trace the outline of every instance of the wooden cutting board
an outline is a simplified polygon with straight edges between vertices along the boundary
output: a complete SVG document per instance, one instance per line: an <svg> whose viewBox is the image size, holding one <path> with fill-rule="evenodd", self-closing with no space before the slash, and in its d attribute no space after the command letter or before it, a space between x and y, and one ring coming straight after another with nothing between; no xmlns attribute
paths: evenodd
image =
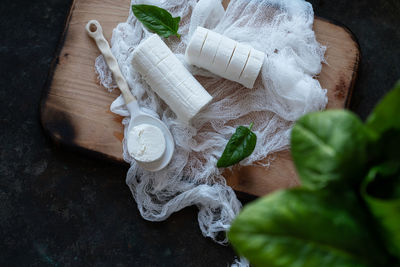
<svg viewBox="0 0 400 267"><path fill-rule="evenodd" d="M110 39L112 32L119 22L126 21L130 7L130 0L74 0L70 14L66 24L63 41L60 45L60 52L53 65L53 71L50 75L48 90L43 96L41 110L41 118L43 126L47 133L57 142L102 156L115 161L123 162L121 141L123 137L122 117L111 113L109 109L111 103L119 94L118 89L110 93L99 85L94 70L94 62L99 53L98 49L86 33L84 27L89 20L96 19L102 24L105 37ZM356 77L360 57L359 46L353 35L345 28L329 21L317 17L314 26L318 41L328 47L326 55L328 64L324 64L319 80L323 88L328 89L328 108L343 108L348 105ZM300 184L288 151L284 151L273 155L275 159L269 168L261 167L252 167L236 168L233 172L225 173L228 184L237 191L260 196L277 189L290 187Z"/></svg>

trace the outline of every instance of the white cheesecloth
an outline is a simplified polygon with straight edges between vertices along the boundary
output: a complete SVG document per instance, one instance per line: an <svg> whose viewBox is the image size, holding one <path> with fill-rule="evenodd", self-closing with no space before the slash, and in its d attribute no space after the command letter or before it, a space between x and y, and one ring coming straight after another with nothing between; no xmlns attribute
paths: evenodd
<svg viewBox="0 0 400 267"><path fill-rule="evenodd" d="M131 4L146 4L157 5L182 18L179 29L182 38L172 37L163 40L213 97L213 102L195 117L191 126L186 125L177 120L175 115L171 110L151 89L131 65L132 52L138 44L151 35L130 11L127 22L120 24L114 29L111 42L112 50L126 79L142 110L158 117L170 128L176 142L175 153L170 164L163 170L153 173L141 169L127 152L126 138L123 142L124 159L131 164L126 180L143 218L152 221L161 221L166 219L174 212L191 205L195 205L199 208L198 220L203 235L211 238L220 243L227 243L225 236L220 238L219 232L228 230L231 222L241 209L241 205L232 189L227 186L221 170L215 166L236 126L254 124L253 130L257 136L257 145L252 155L239 163L241 166L267 163L256 163L274 152L280 151L288 148L291 127L296 119L309 112L324 109L327 103L326 93L315 78L321 71L321 63L324 59L325 48L317 42L312 28L314 16L311 4L302 0L232 0L225 12L220 0L134 0ZM248 44L266 54L261 73L253 89L247 89L237 83L220 78L206 71L188 65L184 61L185 48L197 26L205 27L240 42ZM111 75L103 59L100 55L96 61L95 66L102 84L109 89L115 87ZM124 116L130 116L120 95L111 105L111 111ZM130 118L125 118L123 122L126 136Z"/></svg>

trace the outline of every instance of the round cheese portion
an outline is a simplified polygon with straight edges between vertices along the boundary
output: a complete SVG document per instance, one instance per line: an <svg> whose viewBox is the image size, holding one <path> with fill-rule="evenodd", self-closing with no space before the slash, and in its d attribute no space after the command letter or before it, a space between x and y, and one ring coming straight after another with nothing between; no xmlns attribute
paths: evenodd
<svg viewBox="0 0 400 267"><path fill-rule="evenodd" d="M158 127L148 124L142 124L135 126L129 130L127 142L128 153L136 160L142 162L154 162L162 157L166 149L166 145L165 138L162 131Z"/></svg>

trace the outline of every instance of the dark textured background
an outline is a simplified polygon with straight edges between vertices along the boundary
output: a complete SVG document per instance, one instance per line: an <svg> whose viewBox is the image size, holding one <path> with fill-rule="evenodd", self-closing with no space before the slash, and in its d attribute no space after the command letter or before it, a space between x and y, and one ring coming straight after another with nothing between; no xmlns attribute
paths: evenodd
<svg viewBox="0 0 400 267"><path fill-rule="evenodd" d="M217 245L208 239L203 238L198 227L196 209L188 208L172 216L166 222L152 223L144 221L140 216L124 180L126 168L66 150L51 143L42 131L39 119L39 105L51 62L55 55L71 0L3 0L0 6L0 202L0 266L84 265L183 266L225 266L233 261L234 253L230 248ZM338 21L348 26L357 37L361 45L362 59L359 78L353 96L351 108L364 119L378 100L400 77L400 0L359 0L355 1L341 0L313 0L316 15Z"/></svg>

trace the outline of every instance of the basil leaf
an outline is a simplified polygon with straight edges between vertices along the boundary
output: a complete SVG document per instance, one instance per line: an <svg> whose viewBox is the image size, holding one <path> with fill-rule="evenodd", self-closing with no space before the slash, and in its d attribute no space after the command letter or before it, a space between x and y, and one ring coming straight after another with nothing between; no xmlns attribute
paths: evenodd
<svg viewBox="0 0 400 267"><path fill-rule="evenodd" d="M181 17L177 17L173 18L171 14L166 10L156 6L150 5L132 5L132 10L137 19L142 22L145 27L151 31L156 33L161 36L167 38L170 36L175 35L178 37L181 35L177 33Z"/></svg>
<svg viewBox="0 0 400 267"><path fill-rule="evenodd" d="M393 129L400 129L400 121L399 117L400 111L400 80L395 86L393 90L388 93L380 102L375 108L368 118L366 123L367 127L375 133L378 137L388 130Z"/></svg>
<svg viewBox="0 0 400 267"><path fill-rule="evenodd" d="M386 255L378 243L371 236L370 232L365 223L365 213L360 211L358 200L352 192L342 193L339 199L323 191L311 191L303 189L290 189L292 190L279 191L247 205L233 222L228 234L228 239L239 254L245 257L255 266L305 266L309 267L318 266L386 266Z"/></svg>
<svg viewBox="0 0 400 267"><path fill-rule="evenodd" d="M345 179L351 179L355 182L361 182L357 172L363 169L366 161L366 149L369 136L364 126L358 117L349 112L340 110L327 111L309 114L299 119L292 130L291 141L291 149L294 162L301 179L303 186L312 189L317 189L325 187L334 181L343 186Z"/></svg>
<svg viewBox="0 0 400 267"><path fill-rule="evenodd" d="M228 167L233 165L239 162L250 155L254 151L256 144L257 138L255 134L251 130L253 124L252 122L248 128L243 126L239 126L228 142L225 148L221 157L217 163L217 167Z"/></svg>
<svg viewBox="0 0 400 267"><path fill-rule="evenodd" d="M371 169L361 188L361 193L380 227L380 231L389 251L400 259L400 162L396 160L382 164Z"/></svg>

